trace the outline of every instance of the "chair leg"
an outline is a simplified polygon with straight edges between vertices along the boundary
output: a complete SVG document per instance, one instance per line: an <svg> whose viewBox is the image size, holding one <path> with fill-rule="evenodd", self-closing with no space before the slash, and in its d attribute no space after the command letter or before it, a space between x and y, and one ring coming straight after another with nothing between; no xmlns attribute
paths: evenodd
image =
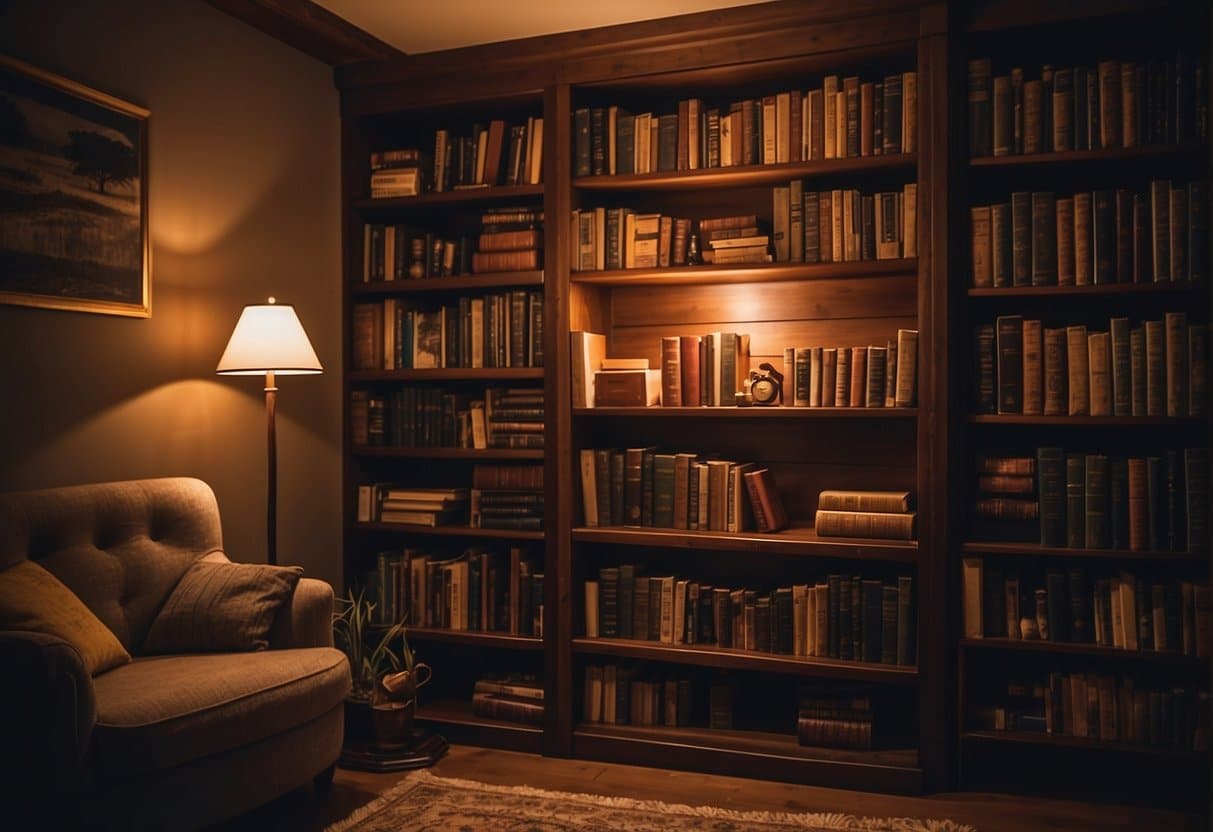
<svg viewBox="0 0 1213 832"><path fill-rule="evenodd" d="M335 762L313 778L313 782L315 790L322 793L329 791L331 789L335 773L336 763Z"/></svg>

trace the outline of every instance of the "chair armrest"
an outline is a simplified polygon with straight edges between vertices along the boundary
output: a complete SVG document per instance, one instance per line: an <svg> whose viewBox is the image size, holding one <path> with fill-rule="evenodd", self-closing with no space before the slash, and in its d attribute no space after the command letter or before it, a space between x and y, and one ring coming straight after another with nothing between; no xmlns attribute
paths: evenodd
<svg viewBox="0 0 1213 832"><path fill-rule="evenodd" d="M0 661L5 681L0 687L0 779L25 801L48 800L73 794L83 781L85 756L96 719L96 701L92 679L76 649L55 636L30 631L4 630L0 632Z"/></svg>
<svg viewBox="0 0 1213 832"><path fill-rule="evenodd" d="M269 637L271 649L333 646L332 620L334 601L334 592L329 584L318 579L300 578L291 597L278 612Z"/></svg>

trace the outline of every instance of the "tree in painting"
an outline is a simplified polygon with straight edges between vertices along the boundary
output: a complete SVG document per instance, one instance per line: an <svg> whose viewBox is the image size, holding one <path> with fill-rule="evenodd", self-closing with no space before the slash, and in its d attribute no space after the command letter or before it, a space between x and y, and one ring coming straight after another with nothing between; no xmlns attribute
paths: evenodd
<svg viewBox="0 0 1213 832"><path fill-rule="evenodd" d="M92 131L72 130L69 134L70 140L63 149L64 157L74 163L73 173L96 181L98 192L104 194L107 183L112 182L116 184L131 181L138 173L138 162L134 150L131 146Z"/></svg>

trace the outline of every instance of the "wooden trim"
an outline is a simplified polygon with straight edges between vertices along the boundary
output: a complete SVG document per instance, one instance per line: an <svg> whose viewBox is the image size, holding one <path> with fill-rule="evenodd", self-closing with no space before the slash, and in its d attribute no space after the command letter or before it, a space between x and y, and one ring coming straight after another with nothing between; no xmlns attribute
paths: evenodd
<svg viewBox="0 0 1213 832"><path fill-rule="evenodd" d="M959 642L962 649L995 650L1030 653L1045 653L1094 657L1158 664L1190 667L1204 671L1209 661L1207 656L1195 656L1163 651L1130 650L1093 644L1014 639L989 637L985 638L964 638Z"/></svg>
<svg viewBox="0 0 1213 832"><path fill-rule="evenodd" d="M349 372L346 377L355 382L372 382L377 381L394 382L445 381L480 381L491 382L541 380L545 377L543 368L431 368L425 369L380 370L359 370Z"/></svg>
<svg viewBox="0 0 1213 832"><path fill-rule="evenodd" d="M310 0L206 0L210 5L255 28L263 33L330 65L341 66L364 61L378 61L404 56L399 50Z"/></svg>
<svg viewBox="0 0 1213 832"><path fill-rule="evenodd" d="M528 753L540 753L542 749L543 733L539 727L478 716L472 712L470 701L449 699L427 701L423 693L417 712L417 719L431 724L451 742L466 743Z"/></svg>
<svg viewBox="0 0 1213 832"><path fill-rule="evenodd" d="M968 742L1000 743L1024 746L1039 746L1042 753L1052 753L1059 749L1072 749L1103 754L1110 753L1132 757L1132 764L1140 764L1145 757L1194 763L1202 763L1208 755L1205 751L1190 751L1161 747L1106 741L1083 737L1018 731L972 730L961 733L961 740Z"/></svg>
<svg viewBox="0 0 1213 832"><path fill-rule="evenodd" d="M817 160L788 163L736 166L680 171L657 171L652 173L581 177L573 180L573 187L586 190L635 191L659 188L663 190L700 190L704 188L728 188L750 185L786 183L789 179L822 177L880 170L913 170L918 162L916 152L890 155L851 157L843 159Z"/></svg>
<svg viewBox="0 0 1213 832"><path fill-rule="evenodd" d="M706 265L645 269L638 268L615 270L572 272L570 279L572 283L611 286L654 285L698 285L716 283L757 283L813 280L856 279L875 276L906 274L914 272L917 266L916 259L900 259L857 261L838 263L777 263L750 265Z"/></svg>
<svg viewBox="0 0 1213 832"><path fill-rule="evenodd" d="M912 419L917 417L919 408L799 407L777 406L719 407L655 407L597 407L573 409L572 414L575 418L643 418L718 419L731 420L830 419L861 420Z"/></svg>
<svg viewBox="0 0 1213 832"><path fill-rule="evenodd" d="M1204 564L1208 555L1204 552L1138 551L1118 549L1096 549L1044 546L1032 543L980 542L966 542L961 545L961 552L968 554L994 555L1004 557L1096 558L1126 560L1189 562L1196 564Z"/></svg>
<svg viewBox="0 0 1213 832"><path fill-rule="evenodd" d="M971 414L967 420L973 424L1000 425L1095 427L1102 426L1131 427L1202 427L1207 423L1204 417L1128 416L1081 416L1059 415L1055 416L1010 414Z"/></svg>
<svg viewBox="0 0 1213 832"><path fill-rule="evenodd" d="M408 626L407 635L409 639L459 644L478 647L530 651L541 651L543 647L543 640L536 637L515 635L501 632L458 630L443 628Z"/></svg>
<svg viewBox="0 0 1213 832"><path fill-rule="evenodd" d="M496 273L407 280L396 280L366 283L358 282L349 284L349 291L355 296L388 296L427 292L462 292L500 288L540 287L544 285L544 271L531 271Z"/></svg>
<svg viewBox="0 0 1213 832"><path fill-rule="evenodd" d="M1091 296L1114 296L1127 295L1134 296L1169 295L1202 292L1208 288L1204 283L1184 282L1094 284L1079 286L1037 286L968 288L967 293L970 298L1007 298Z"/></svg>
<svg viewBox="0 0 1213 832"><path fill-rule="evenodd" d="M905 541L834 538L818 538L812 526L794 526L787 531L776 533L746 532L742 533L708 532L673 529L615 527L581 527L571 530L574 542L589 542L646 547L684 548L698 550L758 552L771 555L838 558L906 563L917 562L919 547L917 541Z"/></svg>
<svg viewBox="0 0 1213 832"><path fill-rule="evenodd" d="M990 169L1066 165L1103 162L1113 163L1140 160L1156 161L1180 157L1189 157L1198 160L1205 149L1199 145L1145 145L1131 148L1112 148L1085 150L975 157L968 160L972 169Z"/></svg>
<svg viewBox="0 0 1213 832"><path fill-rule="evenodd" d="M490 529L458 525L432 527L399 523L367 522L351 523L351 528L355 530L378 532L386 532L409 536L461 537L476 538L491 538L507 540L543 540L545 534L541 531L506 529Z"/></svg>
<svg viewBox="0 0 1213 832"><path fill-rule="evenodd" d="M354 207L363 212L368 214L378 211L396 211L432 207L436 205L501 202L530 197L544 197L544 185L523 184L491 187L479 187L437 192L428 192L414 196L396 197L364 198L355 201Z"/></svg>
<svg viewBox="0 0 1213 832"><path fill-rule="evenodd" d="M351 454L358 457L375 458L419 459L446 459L488 461L498 460L511 461L541 461L545 458L543 449L473 448L417 447L376 446L366 446L358 445L351 448Z"/></svg>

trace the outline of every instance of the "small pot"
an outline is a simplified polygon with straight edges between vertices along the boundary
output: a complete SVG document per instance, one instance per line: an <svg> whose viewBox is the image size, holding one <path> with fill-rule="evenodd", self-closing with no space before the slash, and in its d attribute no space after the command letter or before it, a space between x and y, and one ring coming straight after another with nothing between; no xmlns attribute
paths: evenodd
<svg viewBox="0 0 1213 832"><path fill-rule="evenodd" d="M411 746L412 741L416 709L416 691L430 681L432 674L431 668L423 663L417 663L413 669L385 675L374 688L370 702L370 714L375 746L383 750L397 750Z"/></svg>

